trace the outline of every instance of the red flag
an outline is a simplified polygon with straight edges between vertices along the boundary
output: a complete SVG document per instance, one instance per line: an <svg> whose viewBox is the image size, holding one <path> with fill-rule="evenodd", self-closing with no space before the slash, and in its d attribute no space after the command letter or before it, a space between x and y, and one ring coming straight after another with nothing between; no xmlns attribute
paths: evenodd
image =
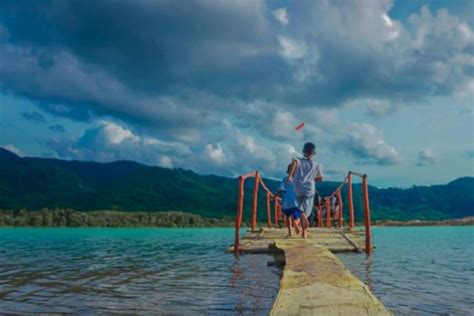
<svg viewBox="0 0 474 316"><path fill-rule="evenodd" d="M295 130L297 131L304 127L304 121L299 124L300 125L295 126Z"/></svg>

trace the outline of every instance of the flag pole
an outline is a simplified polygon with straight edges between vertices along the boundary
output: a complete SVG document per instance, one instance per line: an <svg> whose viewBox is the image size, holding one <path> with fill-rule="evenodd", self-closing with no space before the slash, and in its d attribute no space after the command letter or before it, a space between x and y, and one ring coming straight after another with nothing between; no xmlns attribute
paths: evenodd
<svg viewBox="0 0 474 316"><path fill-rule="evenodd" d="M303 129L303 145L306 141L306 129L304 124Z"/></svg>
<svg viewBox="0 0 474 316"><path fill-rule="evenodd" d="M295 125L295 130L298 131L301 129L304 131L302 131L303 135L303 144L306 140L306 136L305 123L304 121L302 122L296 126Z"/></svg>

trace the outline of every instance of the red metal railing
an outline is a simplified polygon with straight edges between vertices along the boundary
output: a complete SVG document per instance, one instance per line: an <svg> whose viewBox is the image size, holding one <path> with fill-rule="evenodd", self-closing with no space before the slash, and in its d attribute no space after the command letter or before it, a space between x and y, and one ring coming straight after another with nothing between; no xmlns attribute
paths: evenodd
<svg viewBox="0 0 474 316"><path fill-rule="evenodd" d="M258 202L258 192L260 184L266 192L267 225L270 229L272 225L271 216L271 201L274 196L272 192L268 188L263 181L258 171L254 172L239 176L238 202L235 226L235 234L234 251L237 253L240 249L240 229L242 222L244 198L244 188L245 180L249 178L255 178L254 183L252 203L251 224L251 231L256 232L256 225ZM273 199L275 204L274 208L275 228L278 224L278 219L281 213L280 198L276 197Z"/></svg>
<svg viewBox="0 0 474 316"><path fill-rule="evenodd" d="M368 188L367 175L357 172L349 171L347 175L341 183L329 197L326 197L326 212L327 214L331 213L331 208L328 202L330 198L335 197L337 198L339 207L338 216L338 227L342 229L343 223L342 216L343 212L342 195L341 191L345 184L347 184L347 198L349 213L349 229L352 231L355 225L352 183L352 176L359 176L362 180L362 187L363 201L364 215L365 237L365 253L370 254L372 250L371 237L371 229L370 212ZM329 214L326 227L331 227L330 218ZM323 226L321 222L321 225L318 224L319 228Z"/></svg>
<svg viewBox="0 0 474 316"><path fill-rule="evenodd" d="M361 177L362 181L362 187L364 214L365 238L365 252L370 255L372 249L371 240L371 227L367 175L350 171L341 183L332 194L316 202L316 209L317 227L332 227L331 198L336 197L340 210L336 213L337 217L337 228L343 228L343 216L342 189L347 183L347 200L349 215L349 229L352 231L355 225L352 183L352 177L355 176ZM235 228L235 235L234 250L237 254L240 250L240 230L242 222L244 198L244 189L245 179L254 178L254 183L252 203L251 224L251 231L256 232L259 185L266 191L266 201L267 227L272 228L271 209L271 201L274 200L274 226L278 228L278 220L282 217L280 199L279 197L275 197L263 181L258 171L239 176L238 201ZM326 218L322 219L322 213L323 205L326 209Z"/></svg>

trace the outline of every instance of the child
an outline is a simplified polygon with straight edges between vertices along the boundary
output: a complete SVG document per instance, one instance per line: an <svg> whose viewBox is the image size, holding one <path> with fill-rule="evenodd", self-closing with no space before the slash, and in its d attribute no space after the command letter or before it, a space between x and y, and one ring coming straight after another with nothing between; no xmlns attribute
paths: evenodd
<svg viewBox="0 0 474 316"><path fill-rule="evenodd" d="M304 158L293 159L288 177L288 181L293 182L296 195L296 199L298 207L302 212L301 219L304 239L308 236L306 230L309 226L309 222L308 219L312 212L315 194L315 181L322 181L323 178L320 165L313 160L316 154L316 146L310 142L304 145L303 152Z"/></svg>
<svg viewBox="0 0 474 316"><path fill-rule="evenodd" d="M288 236L292 236L290 221L290 215L293 219L293 223L294 227L296 233L299 234L301 230L301 222L300 224L301 211L298 207L296 202L296 198L294 190L293 183L289 182L288 177L284 177L280 185L279 190L275 194L275 196L282 196L282 209L286 216L286 225L288 228ZM291 165L288 165L287 172L289 175Z"/></svg>

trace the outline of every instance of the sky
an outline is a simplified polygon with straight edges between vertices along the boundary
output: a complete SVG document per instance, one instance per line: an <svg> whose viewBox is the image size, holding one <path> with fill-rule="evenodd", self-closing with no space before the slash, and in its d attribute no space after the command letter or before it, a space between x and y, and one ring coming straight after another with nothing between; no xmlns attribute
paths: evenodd
<svg viewBox="0 0 474 316"><path fill-rule="evenodd" d="M367 173L370 184L382 187L401 187L446 183L459 177L474 176L474 1L413 0L227 1L203 0L175 1L121 0L19 1L2 0L0 4L0 145L20 155L106 162L125 159L162 167L190 169L198 173L232 176L259 169L265 177L282 178L290 160L300 154L304 141L313 141L317 147L317 161L321 163L327 180L341 181L348 170ZM294 127L304 121L304 131L295 131Z"/></svg>

